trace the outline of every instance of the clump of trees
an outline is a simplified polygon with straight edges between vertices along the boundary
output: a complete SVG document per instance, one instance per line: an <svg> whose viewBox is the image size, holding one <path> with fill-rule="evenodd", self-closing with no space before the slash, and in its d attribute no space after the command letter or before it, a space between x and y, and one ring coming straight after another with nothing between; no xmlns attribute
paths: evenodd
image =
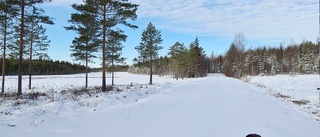
<svg viewBox="0 0 320 137"><path fill-rule="evenodd" d="M235 77L240 77L246 75L265 75L288 74L315 74L319 72L319 45L310 41L304 41L298 45L293 43L285 47L281 44L277 47L259 47L255 49L250 49L241 53L243 56L242 60L238 63L241 64L242 69L241 73L238 69L234 69L238 66L235 66L236 62L235 57L238 53L235 46L231 45L224 59L220 60L219 63L223 63L223 67L218 67L218 70L224 72L226 76ZM217 61L217 58L213 59Z"/></svg>
<svg viewBox="0 0 320 137"><path fill-rule="evenodd" d="M73 40L73 44L71 47L73 52L73 56L77 60L81 60L87 63L94 53L99 51L101 52L102 66L102 91L107 91L106 80L106 72L108 63L111 63L110 67L113 68L115 67L115 63L120 62L124 60L120 55L122 49L121 42L125 41L127 36L123 32L117 25L122 25L133 29L138 28L136 25L131 24L128 20L136 20L137 18L136 12L138 5L128 2L128 0L87 0L82 4L73 4L72 7L76 9L77 13L71 15L71 19L68 21L73 24L69 27L66 27L67 30L71 30L76 31L79 36ZM86 88L87 86L87 76L86 79Z"/></svg>
<svg viewBox="0 0 320 137"><path fill-rule="evenodd" d="M50 41L48 38L44 24L49 25L53 25L52 19L46 15L43 9L39 8L39 4L46 2L50 2L52 0L5 0L0 2L0 31L1 47L3 51L2 60L2 92L4 92L4 83L6 74L18 75L18 95L22 94L21 88L22 84L22 75L26 73L26 66L29 70L29 88L31 88L31 74L64 74L82 72L83 66L74 64L70 64L66 62L51 62L47 53ZM87 0L80 4L73 4L72 7L77 12L71 15L71 19L69 20L70 26L66 26L65 29L74 31L79 35L73 39L70 47L72 52L71 56L77 61L81 61L85 62L86 78L85 87L88 87L88 75L89 69L88 64L93 58L97 58L97 52L101 52L102 66L102 91L106 91L106 78L105 74L108 67L112 72L125 68L118 65L123 64L125 58L121 57L121 51L123 47L121 43L125 41L127 37L121 29L117 27L120 24L134 29L138 27L132 24L127 20L135 20L137 17L136 13L138 5L128 2L128 0L117 0L113 1L107 0ZM8 60L7 48L10 49L9 54L10 59ZM25 62L29 63L27 67ZM112 80L112 85L114 84L114 80ZM25 58L29 58L28 62Z"/></svg>
<svg viewBox="0 0 320 137"><path fill-rule="evenodd" d="M245 41L245 37L242 33L238 33L235 37L234 41L229 48L225 56L210 56L210 62L211 72L223 72L226 76L239 78L243 76L250 75L266 75L289 74L315 74L319 72L319 43L314 43L310 41L304 41L300 44L292 43L286 46L282 44L276 47L268 47L264 46L253 49L244 50Z"/></svg>
<svg viewBox="0 0 320 137"><path fill-rule="evenodd" d="M2 82L2 92L4 92L4 87L6 62L7 52L6 48L10 49L10 56L18 59L17 76L18 74L18 95L22 95L22 71L25 66L23 66L24 58L29 58L28 64L29 72L29 88L31 88L31 81L32 65L33 57L42 58L48 57L46 53L50 42L46 34L45 35L46 30L43 24L48 24L52 25L53 23L50 17L45 15L44 10L38 7L38 4L41 4L45 2L44 0L5 0L0 2L0 14L1 22L0 20L1 32L1 45L3 51L2 58L2 73L3 77ZM51 0L46 0L49 2Z"/></svg>
<svg viewBox="0 0 320 137"><path fill-rule="evenodd" d="M182 79L186 77L190 78L201 77L206 76L209 71L209 60L206 55L202 47L200 47L198 36L187 48L183 43L178 42L174 43L169 49L169 52L167 56L161 57L158 56L158 51L163 48L160 46L153 45L153 48L151 48L152 43L149 41L147 41L151 39L144 40L144 36L148 29L151 25L149 24L146 30L142 35L142 39L143 43L136 47L136 48L140 54L139 57L134 59L135 64L130 67L128 71L132 73L164 75L170 75L174 78L178 80L180 78ZM160 40L161 35L158 36L158 40L152 40L152 42L157 41L162 41L162 39ZM152 36L156 36L158 35L149 35ZM149 52L152 51L152 53ZM151 81L151 76L150 81Z"/></svg>

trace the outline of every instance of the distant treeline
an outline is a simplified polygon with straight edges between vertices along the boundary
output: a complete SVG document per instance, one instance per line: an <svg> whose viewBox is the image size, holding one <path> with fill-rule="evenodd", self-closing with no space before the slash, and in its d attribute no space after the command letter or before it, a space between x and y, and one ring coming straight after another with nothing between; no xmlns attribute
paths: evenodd
<svg viewBox="0 0 320 137"><path fill-rule="evenodd" d="M320 73L319 66L320 61L319 52L319 44L308 41L304 41L298 44L294 43L287 45L280 44L279 46L273 47L268 47L264 46L251 49L245 50L244 39L242 35L238 35L229 48L225 55L219 55L217 56L212 53L209 57L203 52L201 47L197 44L194 46L196 42L190 44L189 48L182 45L181 48L174 48L177 44L175 44L171 47L167 56L154 59L153 64L153 73L160 75L170 75L175 78L194 77L201 77L206 76L207 73L224 73L226 76L239 78L248 75L266 75L289 74L315 74ZM148 66L148 62L139 62L129 68L129 72L136 73L148 74L149 70ZM172 54L174 49L175 49L176 54Z"/></svg>
<svg viewBox="0 0 320 137"><path fill-rule="evenodd" d="M66 74L85 73L85 66L80 64L76 64L64 61L43 60L42 60L34 60L32 61L33 67L32 74L35 75L49 75ZM14 59L12 58L10 59L6 59L5 69L6 69L5 75L17 75L18 65L18 59ZM29 61L27 60L23 60L22 63L22 74L25 75L29 74ZM2 64L2 59L1 57L0 63ZM2 66L0 66L1 70L2 68ZM99 69L95 69L96 71ZM2 72L0 72L1 74L2 76Z"/></svg>
<svg viewBox="0 0 320 137"><path fill-rule="evenodd" d="M313 43L310 41L305 41L299 44L291 44L287 46L281 45L281 44L277 47L260 47L255 49L251 49L242 52L235 44L231 44L230 48L225 56L215 57L211 59L213 66L214 72L222 72L226 75L232 77L239 77L247 75L266 75L289 74L294 74L292 73L301 74L315 74L319 73L319 44Z"/></svg>
<svg viewBox="0 0 320 137"><path fill-rule="evenodd" d="M116 72L127 72L129 68L129 65L115 65L113 71ZM107 72L112 72L112 67L111 66L107 66ZM96 69L92 69L92 71L101 71L101 68L94 68Z"/></svg>

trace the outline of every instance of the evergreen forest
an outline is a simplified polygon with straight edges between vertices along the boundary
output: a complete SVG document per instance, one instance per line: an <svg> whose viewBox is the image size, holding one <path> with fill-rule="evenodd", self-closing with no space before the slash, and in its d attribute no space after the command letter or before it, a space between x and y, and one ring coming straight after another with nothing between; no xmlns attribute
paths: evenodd
<svg viewBox="0 0 320 137"><path fill-rule="evenodd" d="M85 73L85 66L80 64L71 63L66 61L62 61L44 60L34 59L32 63L33 63L33 68L32 75L51 75L70 74L81 73ZM18 60L13 58L8 58L10 59L6 59L5 63L6 68L5 75L17 75L18 65ZM29 60L23 60L22 63L22 75L28 75L29 73L28 64L29 66ZM2 58L0 61L1 65L2 63ZM97 71L93 69L92 69L91 71ZM0 66L0 69L2 69L2 66Z"/></svg>

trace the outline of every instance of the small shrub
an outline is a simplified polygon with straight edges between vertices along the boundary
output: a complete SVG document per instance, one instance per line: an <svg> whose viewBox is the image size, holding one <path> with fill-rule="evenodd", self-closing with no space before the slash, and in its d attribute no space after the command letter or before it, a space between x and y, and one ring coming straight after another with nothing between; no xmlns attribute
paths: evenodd
<svg viewBox="0 0 320 137"><path fill-rule="evenodd" d="M12 113L10 112L3 112L1 111L0 113L6 115L12 115Z"/></svg>
<svg viewBox="0 0 320 137"><path fill-rule="evenodd" d="M291 96L282 94L281 93L277 93L273 95L276 97L286 99L287 98L291 98Z"/></svg>
<svg viewBox="0 0 320 137"><path fill-rule="evenodd" d="M19 99L15 101L15 103L14 101L12 105L15 107L22 105L24 105L28 103L28 101L27 100L23 100Z"/></svg>
<svg viewBox="0 0 320 137"><path fill-rule="evenodd" d="M114 87L112 86L107 86L106 89L107 92L112 91L113 91Z"/></svg>
<svg viewBox="0 0 320 137"><path fill-rule="evenodd" d="M93 92L97 93L101 93L102 92L102 88L97 86L92 89L93 91Z"/></svg>
<svg viewBox="0 0 320 137"><path fill-rule="evenodd" d="M260 88L266 88L266 86L260 83L260 84L255 85Z"/></svg>
<svg viewBox="0 0 320 137"><path fill-rule="evenodd" d="M2 98L10 99L18 97L19 96L15 93L1 93L0 96Z"/></svg>
<svg viewBox="0 0 320 137"><path fill-rule="evenodd" d="M43 96L47 96L47 94L46 93L36 92L30 92L32 93L28 93L24 95L25 97L25 98L33 100L37 100L39 97Z"/></svg>
<svg viewBox="0 0 320 137"><path fill-rule="evenodd" d="M106 87L106 91L102 91L102 87L99 87L97 86L95 87L91 90L95 93L107 92L115 90L114 89L114 87L112 86L108 86Z"/></svg>
<svg viewBox="0 0 320 137"><path fill-rule="evenodd" d="M123 90L119 88L117 88L116 91L118 92L122 92Z"/></svg>
<svg viewBox="0 0 320 137"><path fill-rule="evenodd" d="M64 94L68 93L67 92L67 90L63 90L59 93Z"/></svg>
<svg viewBox="0 0 320 137"><path fill-rule="evenodd" d="M127 86L126 90L127 89L131 89L132 86Z"/></svg>
<svg viewBox="0 0 320 137"><path fill-rule="evenodd" d="M73 95L79 95L88 94L89 92L90 91L86 88L81 88L79 89L72 89L71 92Z"/></svg>
<svg viewBox="0 0 320 137"><path fill-rule="evenodd" d="M308 100L303 99L301 100L292 100L293 103L299 105L300 106L301 105L305 105L311 102Z"/></svg>

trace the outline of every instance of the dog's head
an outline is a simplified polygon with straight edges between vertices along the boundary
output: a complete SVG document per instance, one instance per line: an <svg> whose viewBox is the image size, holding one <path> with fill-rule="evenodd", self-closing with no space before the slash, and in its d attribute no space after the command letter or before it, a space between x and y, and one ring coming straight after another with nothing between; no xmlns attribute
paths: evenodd
<svg viewBox="0 0 320 137"><path fill-rule="evenodd" d="M262 137L260 135L256 134L249 134L245 137Z"/></svg>

